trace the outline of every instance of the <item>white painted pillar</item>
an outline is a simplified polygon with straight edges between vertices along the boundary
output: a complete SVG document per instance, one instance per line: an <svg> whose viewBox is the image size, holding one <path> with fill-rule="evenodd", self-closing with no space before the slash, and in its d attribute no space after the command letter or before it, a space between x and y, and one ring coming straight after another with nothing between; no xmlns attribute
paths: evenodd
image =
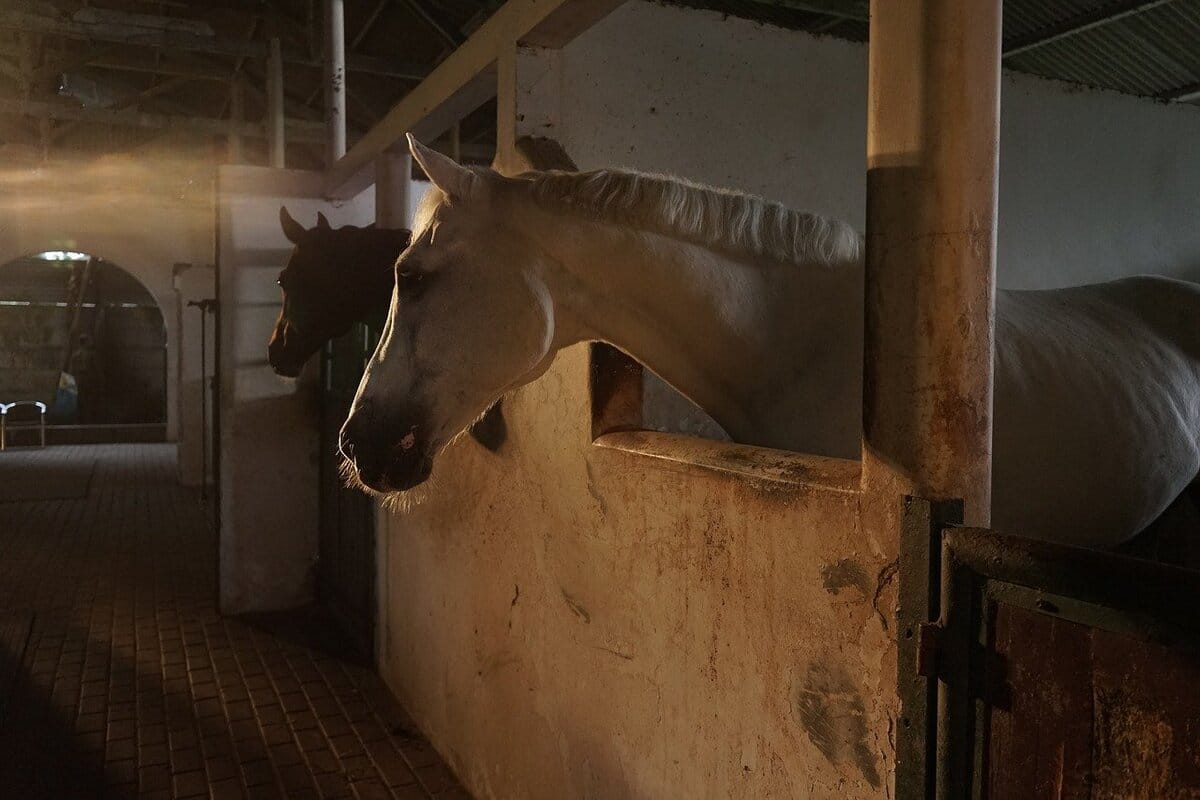
<svg viewBox="0 0 1200 800"><path fill-rule="evenodd" d="M863 481L872 501L886 505L883 517L894 523L903 494L964 499L967 523L987 525L990 513L993 314L997 211L1001 0L871 0L869 60L865 403ZM871 531L894 550L895 528Z"/></svg>
<svg viewBox="0 0 1200 800"><path fill-rule="evenodd" d="M267 126L269 165L278 168L285 168L285 123L283 69L280 41L278 37L271 37L269 45L269 52L267 70L268 93L267 100Z"/></svg>
<svg viewBox="0 0 1200 800"><path fill-rule="evenodd" d="M325 103L327 131L326 165L332 165L346 153L346 73L345 64L346 56L344 6L343 0L324 0L325 20Z"/></svg>
<svg viewBox="0 0 1200 800"><path fill-rule="evenodd" d="M376 221L378 227L388 229L397 229L409 227L408 210L410 202L412 161L411 156L406 150L386 151L376 159L375 172L376 179L375 186Z"/></svg>

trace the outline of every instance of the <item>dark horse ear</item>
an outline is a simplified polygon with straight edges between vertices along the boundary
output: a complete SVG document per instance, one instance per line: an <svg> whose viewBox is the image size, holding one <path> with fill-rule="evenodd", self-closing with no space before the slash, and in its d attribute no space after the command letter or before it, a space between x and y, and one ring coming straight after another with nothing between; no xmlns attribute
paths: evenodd
<svg viewBox="0 0 1200 800"><path fill-rule="evenodd" d="M317 227L324 230L329 230L331 227L328 220L322 212L318 212L317 217L318 222Z"/></svg>
<svg viewBox="0 0 1200 800"><path fill-rule="evenodd" d="M288 240L294 244L299 244L301 239L306 231L304 227L291 217L285 206L281 206L280 213L280 222L283 232Z"/></svg>

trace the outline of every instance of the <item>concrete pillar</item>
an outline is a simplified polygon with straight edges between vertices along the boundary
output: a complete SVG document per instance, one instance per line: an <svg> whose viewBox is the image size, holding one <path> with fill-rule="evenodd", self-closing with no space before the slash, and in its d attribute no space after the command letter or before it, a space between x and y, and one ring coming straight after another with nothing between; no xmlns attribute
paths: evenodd
<svg viewBox="0 0 1200 800"><path fill-rule="evenodd" d="M375 172L376 177L375 191L376 222L378 227L388 229L405 228L409 226L408 211L410 200L412 163L410 154L406 151L386 151L376 159Z"/></svg>
<svg viewBox="0 0 1200 800"><path fill-rule="evenodd" d="M990 510L992 361L997 202L1001 0L871 0L869 61L866 331L863 479L868 505L878 505L878 513L864 516L882 550L895 552L896 519L903 494L964 499L967 523L987 525Z"/></svg>
<svg viewBox="0 0 1200 800"><path fill-rule="evenodd" d="M325 102L327 133L326 165L331 165L346 153L346 74L345 65L346 55L344 9L343 0L324 0L326 41L325 46Z"/></svg>
<svg viewBox="0 0 1200 800"><path fill-rule="evenodd" d="M269 45L267 72L268 93L267 100L267 126L269 165L276 168L285 168L285 124L283 69L280 41L278 37L271 37Z"/></svg>

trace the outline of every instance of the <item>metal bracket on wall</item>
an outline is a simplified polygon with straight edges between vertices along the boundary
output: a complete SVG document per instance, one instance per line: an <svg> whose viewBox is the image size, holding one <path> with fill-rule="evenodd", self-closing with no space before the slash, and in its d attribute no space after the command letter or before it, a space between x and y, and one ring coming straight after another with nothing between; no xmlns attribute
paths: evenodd
<svg viewBox="0 0 1200 800"><path fill-rule="evenodd" d="M904 502L898 574L898 650L897 681L900 712L896 740L896 800L927 800L934 797L936 766L937 698L940 651L941 533L946 526L961 524L963 509L962 500L936 501L907 497Z"/></svg>

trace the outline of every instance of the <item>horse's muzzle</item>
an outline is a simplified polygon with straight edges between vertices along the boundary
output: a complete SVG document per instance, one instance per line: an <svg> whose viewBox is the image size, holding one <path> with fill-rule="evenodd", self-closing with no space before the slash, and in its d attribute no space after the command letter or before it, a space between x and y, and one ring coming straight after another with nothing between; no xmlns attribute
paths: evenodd
<svg viewBox="0 0 1200 800"><path fill-rule="evenodd" d="M293 328L282 321L276 327L268 344L268 360L275 373L282 376L292 378L298 377L304 366L313 353L320 347L320 342L313 346L300 341Z"/></svg>
<svg viewBox="0 0 1200 800"><path fill-rule="evenodd" d="M374 426L370 404L364 404L354 410L343 426L339 438L339 449L342 455L353 468L358 479L365 486L375 491L385 493L408 490L422 483L431 476L433 459L425 441L419 436L420 426L415 424L404 426Z"/></svg>

